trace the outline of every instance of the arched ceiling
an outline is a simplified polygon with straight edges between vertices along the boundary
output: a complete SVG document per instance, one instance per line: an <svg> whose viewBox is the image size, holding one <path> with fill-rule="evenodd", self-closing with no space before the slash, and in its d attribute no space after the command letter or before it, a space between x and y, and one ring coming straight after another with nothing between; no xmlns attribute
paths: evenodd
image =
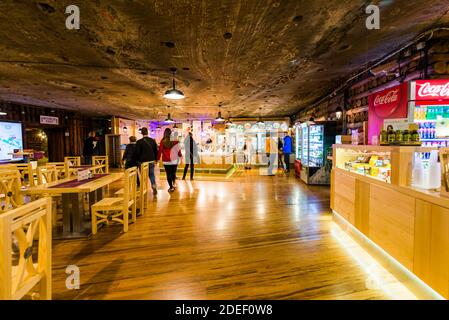
<svg viewBox="0 0 449 320"><path fill-rule="evenodd" d="M81 11L81 30L69 30L65 28L65 7L73 2L56 0L22 1L2 0L0 4L0 99L29 104L78 110L99 115L115 115L137 119L159 119L165 117L168 104L174 117L180 119L207 117L215 117L219 104L223 105L222 114L236 117L257 116L261 107L263 116L284 116L292 114L329 92L347 75L372 60L380 57L435 23L447 23L448 0L388 0L373 2L381 5L381 29L369 31L365 27L366 15L364 11L367 1L349 0L227 0L146 0L76 1ZM171 84L170 67L177 67L176 81L179 88L185 92L186 99L174 103L161 97Z"/></svg>

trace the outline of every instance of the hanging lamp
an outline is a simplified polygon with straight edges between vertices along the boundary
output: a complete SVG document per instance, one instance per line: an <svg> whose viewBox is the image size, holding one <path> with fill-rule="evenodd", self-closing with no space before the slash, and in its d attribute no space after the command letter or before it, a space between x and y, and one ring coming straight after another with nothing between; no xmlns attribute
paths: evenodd
<svg viewBox="0 0 449 320"><path fill-rule="evenodd" d="M228 117L226 121L226 124L232 124L231 117L230 118L230 113L228 110Z"/></svg>
<svg viewBox="0 0 449 320"><path fill-rule="evenodd" d="M174 123L174 121L171 117L171 115L169 111L167 117L165 120L166 123ZM170 107L171 106L168 106L168 111Z"/></svg>
<svg viewBox="0 0 449 320"><path fill-rule="evenodd" d="M257 123L259 125L263 125L264 123L264 122L261 118L261 109L262 109L260 106L259 111L259 115Z"/></svg>
<svg viewBox="0 0 449 320"><path fill-rule="evenodd" d="M336 112L336 117L338 120L342 118L343 110L341 107L337 107Z"/></svg>
<svg viewBox="0 0 449 320"><path fill-rule="evenodd" d="M220 111L221 105L219 105L219 109L217 117L215 119L216 122L222 122L226 120L221 116L221 109Z"/></svg>
<svg viewBox="0 0 449 320"><path fill-rule="evenodd" d="M173 75L172 84L172 89L167 90L164 95L164 98L175 100L185 99L184 93L180 90L176 89L175 78L176 68L172 68L171 70Z"/></svg>

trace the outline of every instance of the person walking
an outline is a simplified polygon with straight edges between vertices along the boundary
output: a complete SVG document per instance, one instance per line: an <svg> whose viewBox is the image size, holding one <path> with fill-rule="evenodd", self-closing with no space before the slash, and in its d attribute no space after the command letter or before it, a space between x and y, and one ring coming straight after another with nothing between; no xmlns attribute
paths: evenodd
<svg viewBox="0 0 449 320"><path fill-rule="evenodd" d="M280 136L279 138L278 136L278 145L277 143L278 152L277 157L278 155L278 168L282 168L282 170L285 170L285 167L283 153L283 141Z"/></svg>
<svg viewBox="0 0 449 320"><path fill-rule="evenodd" d="M130 136L129 139L130 143L126 146L125 151L123 155L122 161L125 163L125 169L131 168L132 167L137 166L137 162L136 164L133 160L133 156L136 148L136 144L137 138L134 136Z"/></svg>
<svg viewBox="0 0 449 320"><path fill-rule="evenodd" d="M94 154L94 149L96 144L95 135L95 131L90 131L87 138L84 141L83 150L84 162L87 166L92 164L92 157Z"/></svg>
<svg viewBox="0 0 449 320"><path fill-rule="evenodd" d="M149 167L149 176L154 196L157 195L157 188L155 176L155 167L158 154L158 147L156 141L148 136L148 128L144 127L141 130L142 138L137 141L136 144L134 153L132 157L132 161L138 166L142 163L146 162L150 162Z"/></svg>
<svg viewBox="0 0 449 320"><path fill-rule="evenodd" d="M192 132L189 132L185 140L184 141L184 147L186 155L185 156L185 165L184 169L183 178L181 179L185 180L189 167L190 165L190 180L194 180L194 165L195 159L197 159L198 152L196 143L193 138Z"/></svg>
<svg viewBox="0 0 449 320"><path fill-rule="evenodd" d="M269 132L266 133L265 142L265 149L266 155L268 162L268 175L270 176L274 176L273 172L275 153L274 147L272 151L272 140Z"/></svg>
<svg viewBox="0 0 449 320"><path fill-rule="evenodd" d="M284 145L283 149L284 155L284 160L286 167L286 173L289 173L290 171L290 155L292 152L293 147L292 146L292 138L288 132L284 138Z"/></svg>
<svg viewBox="0 0 449 320"><path fill-rule="evenodd" d="M251 169L251 142L245 141L243 148L244 156L244 168L247 169Z"/></svg>
<svg viewBox="0 0 449 320"><path fill-rule="evenodd" d="M162 158L162 162L163 162L169 186L168 192L174 192L175 190L174 184L176 179L176 169L182 156L181 149L178 141L174 141L172 137L172 132L170 128L166 128L162 139L160 143L157 159Z"/></svg>

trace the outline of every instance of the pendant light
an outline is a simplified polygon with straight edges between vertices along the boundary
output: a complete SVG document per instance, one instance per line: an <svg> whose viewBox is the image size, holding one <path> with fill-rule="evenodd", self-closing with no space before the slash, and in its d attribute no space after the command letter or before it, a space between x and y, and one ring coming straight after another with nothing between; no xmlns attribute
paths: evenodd
<svg viewBox="0 0 449 320"><path fill-rule="evenodd" d="M173 129L177 129L178 127L176 121L173 126Z"/></svg>
<svg viewBox="0 0 449 320"><path fill-rule="evenodd" d="M230 113L228 110L228 120L227 118L226 124L232 124L231 117L230 118Z"/></svg>
<svg viewBox="0 0 449 320"><path fill-rule="evenodd" d="M221 115L221 109L220 111L221 105L219 105L219 109L217 117L215 119L216 122L224 122L225 120Z"/></svg>
<svg viewBox="0 0 449 320"><path fill-rule="evenodd" d="M341 107L337 107L336 112L336 119L338 119L338 120L342 118L343 110Z"/></svg>
<svg viewBox="0 0 449 320"><path fill-rule="evenodd" d="M172 68L171 70L173 75L172 84L173 85L172 89L167 90L164 95L164 98L175 100L184 99L185 97L183 92L177 89L176 90L175 79L176 68Z"/></svg>
<svg viewBox="0 0 449 320"><path fill-rule="evenodd" d="M171 117L171 115L169 111L167 117L165 120L166 123L174 123L174 121ZM168 106L168 111L170 107L171 106Z"/></svg>
<svg viewBox="0 0 449 320"><path fill-rule="evenodd" d="M161 129L161 127L159 122L158 120L156 129Z"/></svg>
<svg viewBox="0 0 449 320"><path fill-rule="evenodd" d="M264 123L264 121L262 121L261 116L261 109L262 109L260 106L259 111L259 115L257 123L259 125L263 125Z"/></svg>

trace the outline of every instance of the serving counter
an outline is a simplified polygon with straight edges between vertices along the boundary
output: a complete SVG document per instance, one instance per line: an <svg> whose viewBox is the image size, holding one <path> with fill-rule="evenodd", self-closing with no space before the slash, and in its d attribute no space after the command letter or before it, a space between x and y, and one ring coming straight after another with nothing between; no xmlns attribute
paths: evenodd
<svg viewBox="0 0 449 320"><path fill-rule="evenodd" d="M343 219L359 231L412 273L445 298L449 298L449 197L445 197L439 190L424 190L413 186L417 179L415 168L416 163L422 156L437 151L433 148L334 145L334 158L331 179L331 206L336 221ZM433 185L441 177L430 170L430 175L422 179L423 185Z"/></svg>

